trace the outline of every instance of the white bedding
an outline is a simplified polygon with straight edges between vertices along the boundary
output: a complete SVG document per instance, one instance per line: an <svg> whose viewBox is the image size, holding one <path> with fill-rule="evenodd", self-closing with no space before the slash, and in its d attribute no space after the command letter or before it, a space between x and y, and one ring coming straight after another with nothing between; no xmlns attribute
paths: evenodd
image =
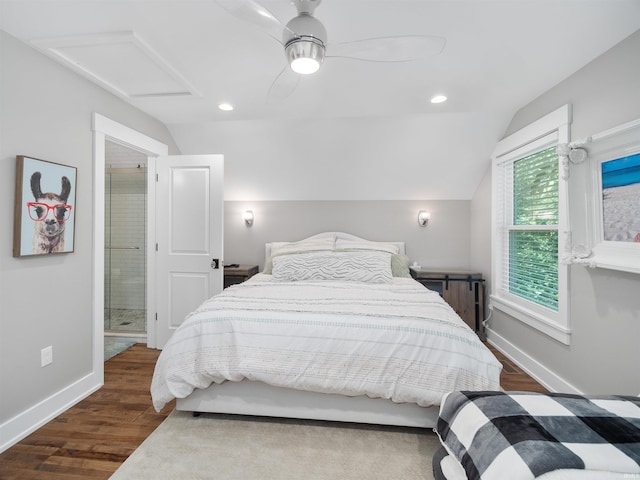
<svg viewBox="0 0 640 480"><path fill-rule="evenodd" d="M372 284L332 281L275 282L270 275L258 274L245 283L233 286L205 302L184 321L166 345L157 362L151 388L154 407L159 411L172 398L185 398L195 389L226 381L257 380L274 386L351 396L363 395L426 406L439 405L443 394L452 390L499 390L500 363L437 293L428 290L411 278L394 278L391 284Z"/></svg>

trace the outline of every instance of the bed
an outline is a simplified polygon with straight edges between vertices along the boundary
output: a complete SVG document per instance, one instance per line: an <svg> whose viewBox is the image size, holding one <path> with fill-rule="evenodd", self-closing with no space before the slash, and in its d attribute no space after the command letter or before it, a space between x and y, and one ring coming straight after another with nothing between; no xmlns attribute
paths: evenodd
<svg viewBox="0 0 640 480"><path fill-rule="evenodd" d="M435 480L531 480L535 478L547 480L606 480L640 478L640 398L625 396L584 396L572 394L556 393L462 391L449 393L444 397L436 429L443 446L434 456L433 467Z"/></svg>
<svg viewBox="0 0 640 480"><path fill-rule="evenodd" d="M265 269L244 283L232 286L205 302L188 316L166 344L155 367L151 390L154 407L159 410L174 397L179 410L426 427L435 427L442 395L453 390L497 390L502 366L472 331L436 292L430 291L411 278L403 242L372 242L341 232L327 232L296 242L274 242L265 246Z"/></svg>

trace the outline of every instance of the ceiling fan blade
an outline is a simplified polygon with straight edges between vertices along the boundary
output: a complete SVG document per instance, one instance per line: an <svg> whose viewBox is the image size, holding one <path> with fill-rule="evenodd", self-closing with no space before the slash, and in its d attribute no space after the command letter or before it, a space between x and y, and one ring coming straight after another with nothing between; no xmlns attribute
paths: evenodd
<svg viewBox="0 0 640 480"><path fill-rule="evenodd" d="M291 95L296 89L299 83L300 75L296 73L287 65L286 65L279 75L275 79L269 89L267 96L267 103L272 104L283 100Z"/></svg>
<svg viewBox="0 0 640 480"><path fill-rule="evenodd" d="M326 52L326 57L337 57L374 62L402 62L422 59L437 55L443 51L446 42L444 38L436 36L408 35L400 36L381 37L328 45Z"/></svg>
<svg viewBox="0 0 640 480"><path fill-rule="evenodd" d="M252 23L262 28L272 37L276 39L279 43L283 44L283 34L286 32L293 36L298 36L292 31L276 17L266 8L255 0L215 0L219 5L238 19Z"/></svg>

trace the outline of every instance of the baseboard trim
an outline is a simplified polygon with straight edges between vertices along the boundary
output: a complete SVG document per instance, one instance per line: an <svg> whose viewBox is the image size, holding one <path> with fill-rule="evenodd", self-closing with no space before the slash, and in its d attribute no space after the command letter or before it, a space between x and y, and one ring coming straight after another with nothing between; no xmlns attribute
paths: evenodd
<svg viewBox="0 0 640 480"><path fill-rule="evenodd" d="M69 408L99 389L103 384L96 373L93 372L82 378L5 422L0 425L0 438L4 440L0 445L0 453L9 448Z"/></svg>
<svg viewBox="0 0 640 480"><path fill-rule="evenodd" d="M489 328L486 329L488 342L521 368L529 375L548 390L554 392L572 393L582 395L581 391L567 381L523 351L505 338Z"/></svg>

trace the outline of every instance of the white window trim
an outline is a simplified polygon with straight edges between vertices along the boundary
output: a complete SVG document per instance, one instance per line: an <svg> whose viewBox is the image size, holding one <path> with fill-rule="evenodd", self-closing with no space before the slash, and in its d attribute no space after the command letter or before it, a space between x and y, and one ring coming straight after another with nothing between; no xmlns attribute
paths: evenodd
<svg viewBox="0 0 640 480"><path fill-rule="evenodd" d="M571 336L569 308L569 266L560 262L563 250L560 246L565 245L570 234L567 183L560 174L559 188L558 249L559 268L558 277L558 312L545 308L500 289L502 271L500 267L504 250L502 243L502 236L497 234L500 224L497 214L497 207L502 200L497 198L497 166L506 161L515 157L523 157L533 150L539 150L541 145L551 146L569 142L571 117L571 105L565 105L498 142L492 156L492 287L491 300L492 306L564 344L569 345ZM559 158L558 169L562 168Z"/></svg>

